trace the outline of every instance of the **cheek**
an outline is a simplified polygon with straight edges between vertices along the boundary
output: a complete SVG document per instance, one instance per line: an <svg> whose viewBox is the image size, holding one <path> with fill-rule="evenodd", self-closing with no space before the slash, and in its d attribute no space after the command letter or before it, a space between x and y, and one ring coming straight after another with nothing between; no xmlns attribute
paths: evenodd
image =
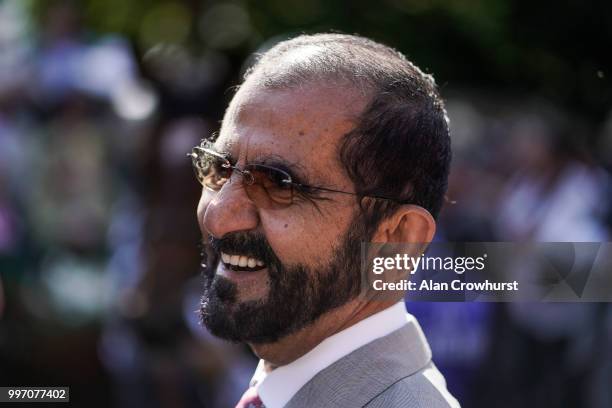
<svg viewBox="0 0 612 408"><path fill-rule="evenodd" d="M261 214L262 228L271 246L282 262L290 264L301 263L308 265L323 265L328 263L334 249L341 241L349 226L351 219L350 214L346 215L335 212L321 214L314 209L312 213L308 210L308 216L291 216L281 217L277 214Z"/></svg>

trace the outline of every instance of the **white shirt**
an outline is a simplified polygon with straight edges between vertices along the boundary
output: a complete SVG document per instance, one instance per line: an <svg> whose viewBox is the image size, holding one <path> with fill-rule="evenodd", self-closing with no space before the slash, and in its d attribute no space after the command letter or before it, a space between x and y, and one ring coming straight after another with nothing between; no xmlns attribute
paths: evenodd
<svg viewBox="0 0 612 408"><path fill-rule="evenodd" d="M264 360L260 361L251 381L250 386L256 387L260 398L266 408L283 408L299 390L318 373L335 362L359 348L377 339L385 336L399 329L415 317L406 312L404 302L402 301L367 318L327 338L309 352L289 364L278 367L269 373L264 370Z"/></svg>

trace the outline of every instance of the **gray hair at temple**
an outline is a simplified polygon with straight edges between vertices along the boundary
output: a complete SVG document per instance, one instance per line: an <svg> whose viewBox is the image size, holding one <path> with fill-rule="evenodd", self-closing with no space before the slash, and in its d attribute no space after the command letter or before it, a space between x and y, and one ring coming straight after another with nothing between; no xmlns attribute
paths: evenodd
<svg viewBox="0 0 612 408"><path fill-rule="evenodd" d="M289 89L318 84L327 84L353 87L366 98L366 107L357 120L356 127L345 135L339 146L338 158L354 184L356 192L364 197L358 199L368 227L368 235L372 234L381 220L391 215L403 203L413 203L426 209L436 218L445 200L451 156L448 120L444 106L433 77L426 74L399 52L387 46L360 36L339 34L303 35L278 43L262 55L245 75L245 80L270 89ZM367 194L394 197L397 201L366 198Z"/></svg>

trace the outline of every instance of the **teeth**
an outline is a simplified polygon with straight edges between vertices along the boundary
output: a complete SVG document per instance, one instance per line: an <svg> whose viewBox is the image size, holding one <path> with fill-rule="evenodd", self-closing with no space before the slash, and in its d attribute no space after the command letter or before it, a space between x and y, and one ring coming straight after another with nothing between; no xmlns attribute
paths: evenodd
<svg viewBox="0 0 612 408"><path fill-rule="evenodd" d="M222 252L221 257L223 262L230 265L242 267L247 267L251 268L264 266L264 262L255 258L239 255L232 255Z"/></svg>

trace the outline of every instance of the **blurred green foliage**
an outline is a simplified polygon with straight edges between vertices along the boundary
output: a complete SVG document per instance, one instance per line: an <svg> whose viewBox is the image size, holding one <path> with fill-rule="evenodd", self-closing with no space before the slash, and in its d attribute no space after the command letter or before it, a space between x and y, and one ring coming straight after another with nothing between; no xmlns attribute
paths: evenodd
<svg viewBox="0 0 612 408"><path fill-rule="evenodd" d="M537 94L596 120L602 119L610 107L611 86L612 2L605 0L583 1L467 0L288 0L203 1L190 0L82 0L74 3L81 9L84 28L96 33L120 33L128 37L140 55L158 44L179 44L196 55L215 50L231 55L236 62L244 59L266 40L304 32L335 31L360 34L389 44L399 49L427 71L434 73L440 86L453 88L472 87L510 92ZM40 20L56 1L29 0L30 10Z"/></svg>

